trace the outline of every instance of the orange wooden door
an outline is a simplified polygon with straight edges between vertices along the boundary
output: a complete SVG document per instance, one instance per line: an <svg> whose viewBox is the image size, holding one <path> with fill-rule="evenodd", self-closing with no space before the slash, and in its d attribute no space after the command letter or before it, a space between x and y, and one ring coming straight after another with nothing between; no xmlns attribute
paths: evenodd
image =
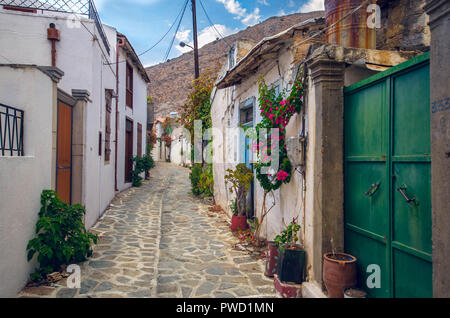
<svg viewBox="0 0 450 318"><path fill-rule="evenodd" d="M58 100L58 117L57 140L57 152L56 175L56 191L61 200L67 203L71 204L71 185L72 163L72 107Z"/></svg>

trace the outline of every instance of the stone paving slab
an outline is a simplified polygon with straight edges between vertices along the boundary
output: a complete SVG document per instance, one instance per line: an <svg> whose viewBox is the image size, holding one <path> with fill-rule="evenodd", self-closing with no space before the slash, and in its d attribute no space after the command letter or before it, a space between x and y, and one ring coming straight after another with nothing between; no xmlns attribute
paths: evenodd
<svg viewBox="0 0 450 318"><path fill-rule="evenodd" d="M190 195L189 170L167 163L159 163L151 172L151 178L139 188L132 188L117 195L103 216L91 230L103 236L89 260L81 264L81 289L68 289L65 279L51 286L25 288L18 297L57 297L61 298L82 297L131 297L135 298L154 297L217 297L222 298L245 297L277 297L272 280L265 277L263 260L250 257L244 252L231 249L238 241L232 234L223 215L207 211L208 207L202 200Z"/></svg>

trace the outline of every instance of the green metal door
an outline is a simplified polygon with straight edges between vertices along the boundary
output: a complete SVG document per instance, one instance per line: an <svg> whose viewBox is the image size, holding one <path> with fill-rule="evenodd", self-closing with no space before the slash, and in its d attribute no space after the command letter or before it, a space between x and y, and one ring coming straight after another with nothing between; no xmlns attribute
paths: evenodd
<svg viewBox="0 0 450 318"><path fill-rule="evenodd" d="M432 297L431 230L431 201L429 85L429 54L425 54L344 89L345 90L344 131L345 147L345 251L358 258L358 270L361 286L373 297Z"/></svg>

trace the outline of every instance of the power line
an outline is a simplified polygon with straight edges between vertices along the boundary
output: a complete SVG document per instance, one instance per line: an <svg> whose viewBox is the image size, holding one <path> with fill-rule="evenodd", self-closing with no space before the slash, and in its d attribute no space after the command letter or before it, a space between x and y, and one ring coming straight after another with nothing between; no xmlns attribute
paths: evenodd
<svg viewBox="0 0 450 318"><path fill-rule="evenodd" d="M215 26L215 25L210 18L203 4L202 0L199 0L199 1L204 12L210 24L219 36L219 38L220 36L231 49L232 45L230 45L223 35L219 32Z"/></svg>
<svg viewBox="0 0 450 318"><path fill-rule="evenodd" d="M179 29L184 16L184 14L186 10L188 2L188 0L186 0L184 7L182 11L181 17L178 22L178 24L171 42L166 53L163 61L167 61L167 59L173 46L173 44L174 42Z"/></svg>
<svg viewBox="0 0 450 318"><path fill-rule="evenodd" d="M171 25L167 32L152 46L148 49L137 55L139 57L147 53L157 46L160 42L161 43L164 39L170 32L178 20L180 16L183 12L183 15L189 0L185 0L185 2L177 16L173 23ZM111 65L123 63L124 63L128 60L124 60L117 62L107 63L105 64Z"/></svg>

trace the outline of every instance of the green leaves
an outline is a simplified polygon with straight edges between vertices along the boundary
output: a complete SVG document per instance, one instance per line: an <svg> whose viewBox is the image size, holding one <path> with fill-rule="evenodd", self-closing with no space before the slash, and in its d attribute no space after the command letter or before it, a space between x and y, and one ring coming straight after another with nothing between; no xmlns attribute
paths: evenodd
<svg viewBox="0 0 450 318"><path fill-rule="evenodd" d="M132 185L135 187L141 187L143 178L140 176L143 172L147 173L150 169L154 168L155 164L153 159L150 154L150 151L146 151L148 152L143 156L136 156L132 158L134 164L134 168L131 172L132 181Z"/></svg>
<svg viewBox="0 0 450 318"><path fill-rule="evenodd" d="M86 231L83 221L83 217L85 213L84 207L80 205L70 205L60 200L55 192L50 190L44 190L41 195L41 202L42 206L39 214L39 218L36 224L36 231L37 237L30 240L27 245L27 260L30 261L34 255L38 255L37 259L40 267L29 277L33 280L40 280L44 278L46 274L60 270L60 266L67 263L83 261L92 254L91 243L97 244L98 236Z"/></svg>
<svg viewBox="0 0 450 318"><path fill-rule="evenodd" d="M298 240L298 233L301 228L301 226L300 225L296 223L296 219L293 219L293 220L280 234L275 237L274 241L278 246L282 246L286 244L290 244L294 246Z"/></svg>
<svg viewBox="0 0 450 318"><path fill-rule="evenodd" d="M201 195L205 197L209 197L213 196L213 191L214 181L212 168L212 164L205 164L203 167L202 164L194 164L191 170L190 177L192 188L192 193L195 195Z"/></svg>
<svg viewBox="0 0 450 318"><path fill-rule="evenodd" d="M247 194L251 184L254 176L251 169L248 168L245 164L241 163L236 166L235 170L228 169L224 179L226 185L231 184L230 192L231 188L235 193L237 200L237 214L235 215L243 216L245 212L243 209L245 204L244 200Z"/></svg>

